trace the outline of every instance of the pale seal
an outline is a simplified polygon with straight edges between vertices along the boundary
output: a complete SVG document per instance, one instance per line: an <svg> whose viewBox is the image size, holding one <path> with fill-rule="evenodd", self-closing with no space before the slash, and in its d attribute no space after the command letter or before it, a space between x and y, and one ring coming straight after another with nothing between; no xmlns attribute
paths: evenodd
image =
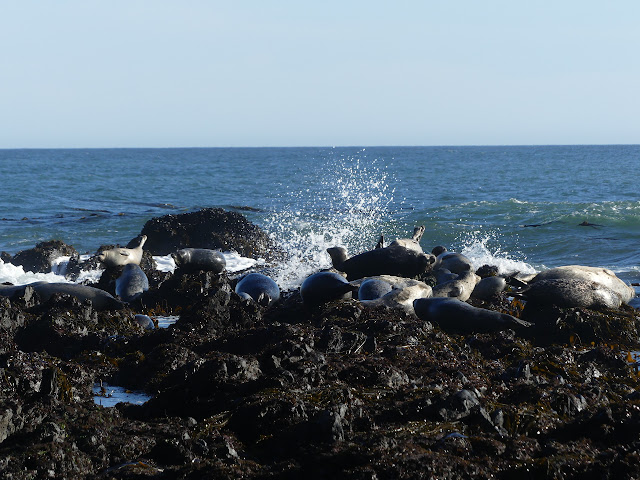
<svg viewBox="0 0 640 480"><path fill-rule="evenodd" d="M246 300L250 299L261 305L266 306L279 300L280 296L280 290L276 282L266 275L258 273L250 273L241 279L236 285L235 292Z"/></svg>
<svg viewBox="0 0 640 480"><path fill-rule="evenodd" d="M383 248L376 248L349 258L346 248L339 246L327 248L327 251L331 257L334 268L339 271L345 272L349 280L382 275L394 275L408 277L416 276L426 272L436 259L433 255L424 253L419 244L419 239L424 231L424 227L417 227L414 233L414 237L410 239L400 239Z"/></svg>
<svg viewBox="0 0 640 480"><path fill-rule="evenodd" d="M553 305L564 308L589 308L593 309L610 308L616 309L622 305L622 300L618 293L594 281L570 279L546 279L536 281L518 292L514 292L514 296L523 298L529 303L540 306L546 306Z"/></svg>
<svg viewBox="0 0 640 480"><path fill-rule="evenodd" d="M426 298L431 297L432 293L431 287L423 282L415 281L415 284L406 286L401 288L394 288L388 293L378 298L371 300L362 300L361 303L363 306L370 307L385 306L389 308L401 309L410 314L414 314L414 300L421 298Z"/></svg>
<svg viewBox="0 0 640 480"><path fill-rule="evenodd" d="M303 282L300 288L300 292L303 302L308 305L317 305L341 298L348 298L352 293L358 289L358 285L352 285L342 276L333 272L324 271L316 273L306 278Z"/></svg>
<svg viewBox="0 0 640 480"><path fill-rule="evenodd" d="M183 271L191 272L196 271L211 271L215 273L221 273L226 267L226 262L225 258L221 252L212 249L194 248L184 248L170 254L177 266Z"/></svg>
<svg viewBox="0 0 640 480"><path fill-rule="evenodd" d="M116 280L115 285L115 293L123 302L131 302L137 298L143 293L149 289L149 283L146 275L139 265L132 264L125 265L121 274Z"/></svg>
<svg viewBox="0 0 640 480"><path fill-rule="evenodd" d="M607 288L617 293L623 303L628 303L631 299L635 297L635 290L630 286L619 278L611 270L604 268L573 265L558 267L543 271L534 276L530 281L532 284L542 280L562 279L567 280L580 280L594 282Z"/></svg>
<svg viewBox="0 0 640 480"><path fill-rule="evenodd" d="M469 299L476 285L481 278L471 271L468 271L460 275L455 279L436 285L433 289L433 297L454 297L464 302Z"/></svg>
<svg viewBox="0 0 640 480"><path fill-rule="evenodd" d="M532 326L529 322L524 321L510 315L486 309L474 307L467 303L454 298L422 298L414 301L414 307L415 313L420 319L438 324L443 330L461 333L489 332L510 329L518 330Z"/></svg>
<svg viewBox="0 0 640 480"><path fill-rule="evenodd" d="M139 265L141 261L143 252L143 247L147 239L147 235L142 235L138 246L134 248L122 248L120 247L101 251L97 257L106 267L110 267L123 266L129 264L135 264Z"/></svg>

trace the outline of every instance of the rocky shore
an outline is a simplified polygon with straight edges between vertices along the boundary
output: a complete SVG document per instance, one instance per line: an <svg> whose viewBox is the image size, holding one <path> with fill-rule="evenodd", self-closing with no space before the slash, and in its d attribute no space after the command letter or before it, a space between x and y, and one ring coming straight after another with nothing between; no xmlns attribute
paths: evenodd
<svg viewBox="0 0 640 480"><path fill-rule="evenodd" d="M43 302L33 290L0 299L0 477L8 479L66 478L127 479L156 478L346 479L473 478L623 479L640 477L640 382L634 351L639 350L640 313L625 304L619 309L554 308L528 311L525 303L504 293L489 300L470 300L471 304L510 314L537 324L524 334L508 330L485 333L451 331L398 309L365 308L355 299L336 300L313 308L303 304L298 291L283 292L280 301L267 307L241 298L233 291L239 276L206 272L164 274L154 269L152 255L191 244L192 227L216 232L203 235L215 249L214 240L249 255L262 255L270 249L268 237L237 214L225 223L225 212L211 209L188 217L152 219L140 234L157 237L159 252L146 251L141 266L149 278L150 289L122 310L95 310L91 302L57 294ZM121 403L109 409L95 403L93 389L101 382L146 392L152 399L141 405ZM144 329L134 315L174 315L180 319L168 328ZM73 247L53 242L15 257L41 256L50 259L52 249L74 257ZM113 290L113 273L106 272L98 284L107 291Z"/></svg>

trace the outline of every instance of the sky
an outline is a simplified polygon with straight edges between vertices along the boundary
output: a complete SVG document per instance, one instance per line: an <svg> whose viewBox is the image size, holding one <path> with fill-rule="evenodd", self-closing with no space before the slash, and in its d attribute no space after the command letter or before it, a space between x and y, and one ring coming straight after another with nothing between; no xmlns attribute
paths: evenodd
<svg viewBox="0 0 640 480"><path fill-rule="evenodd" d="M0 0L0 148L185 147L602 144L640 144L640 3L636 0L610 1L539 0L535 1L327 0L319 2L275 0L209 1L201 0L174 1L154 0L70 1Z"/></svg>

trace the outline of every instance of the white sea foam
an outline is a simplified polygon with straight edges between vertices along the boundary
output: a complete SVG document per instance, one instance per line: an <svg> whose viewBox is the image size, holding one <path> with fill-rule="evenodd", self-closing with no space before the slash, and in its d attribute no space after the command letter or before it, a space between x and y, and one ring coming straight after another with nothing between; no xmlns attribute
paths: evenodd
<svg viewBox="0 0 640 480"><path fill-rule="evenodd" d="M282 290L296 289L309 274L331 266L330 258L326 251L328 247L339 245L346 247L351 255L371 249L375 245L394 199L394 190L385 170L377 165L375 160L366 162L358 158L341 158L314 170L314 176L321 172L324 178L298 182L295 184L312 185L319 190L304 189L298 192L291 192L284 195L288 203L298 204L301 208L274 213L265 223L265 227L276 243L286 251L287 259L275 265L273 277Z"/></svg>
<svg viewBox="0 0 640 480"><path fill-rule="evenodd" d="M0 283L10 283L16 285L23 285L39 281L54 282L62 282L71 283L62 275L60 275L53 272L49 273L36 273L24 270L23 266L16 266L9 263L5 263L0 259Z"/></svg>
<svg viewBox="0 0 640 480"><path fill-rule="evenodd" d="M463 247L460 253L466 256L471 261L474 268L476 269L484 265L490 265L498 267L499 274L504 274L518 272L526 274L536 273L536 269L531 265L525 261L513 259L507 252L502 252L498 246L492 250L488 247L488 243L495 240L490 236L486 236L481 238L472 237Z"/></svg>
<svg viewBox="0 0 640 480"><path fill-rule="evenodd" d="M225 259L226 263L226 270L231 273L242 271L253 267L257 265L261 265L266 262L262 259L258 259L258 260L242 256L234 251L229 251L225 252L221 252ZM156 262L157 266L157 270L164 272L169 272L173 273L175 271L176 265L174 260L170 254L165 256L153 256L153 258Z"/></svg>

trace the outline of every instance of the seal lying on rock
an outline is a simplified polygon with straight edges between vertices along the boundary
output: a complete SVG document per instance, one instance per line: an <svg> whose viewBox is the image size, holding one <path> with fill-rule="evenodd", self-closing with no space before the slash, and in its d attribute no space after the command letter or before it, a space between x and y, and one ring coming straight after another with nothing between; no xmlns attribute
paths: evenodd
<svg viewBox="0 0 640 480"><path fill-rule="evenodd" d="M141 268L136 264L128 264L125 265L121 274L116 280L115 285L115 291L116 295L125 302L131 302L149 289L149 284L147 276Z"/></svg>
<svg viewBox="0 0 640 480"><path fill-rule="evenodd" d="M114 310L124 308L124 304L105 291L97 288L83 285L67 283L49 283L44 281L31 283L26 285L12 286L3 285L0 289L0 295L11 297L16 294L23 294L26 287L30 287L37 292L42 301L46 301L53 295L57 293L66 294L75 297L81 301L90 300L96 310Z"/></svg>
<svg viewBox="0 0 640 480"><path fill-rule="evenodd" d="M631 299L635 297L635 290L619 278L610 270L605 268L574 265L558 267L543 271L537 274L529 280L530 285L543 280L577 280L590 282L594 282L605 287L614 292L618 295L623 303L628 303Z"/></svg>
<svg viewBox="0 0 640 480"><path fill-rule="evenodd" d="M184 248L172 253L171 256L176 264L181 270L187 272L202 271L211 271L215 273L221 273L226 267L226 261L222 253L216 250L199 248Z"/></svg>
<svg viewBox="0 0 640 480"><path fill-rule="evenodd" d="M532 324L507 314L472 306L467 303L454 298L422 298L414 301L414 309L416 314L420 319L438 324L443 330L461 333L489 332L507 329L518 329L530 327Z"/></svg>
<svg viewBox="0 0 640 480"><path fill-rule="evenodd" d="M235 292L243 298L248 300L252 300L261 305L266 306L279 300L280 296L280 290L276 282L266 275L258 273L250 273L241 279L236 285Z"/></svg>
<svg viewBox="0 0 640 480"><path fill-rule="evenodd" d="M358 298L360 301L367 300L374 300L385 295L393 290L392 284L379 278L366 278L360 285L358 291Z"/></svg>
<svg viewBox="0 0 640 480"><path fill-rule="evenodd" d="M471 294L471 297L483 300L487 300L499 294L505 290L507 283L504 277L498 276L493 276L489 277L485 277L476 284Z"/></svg>
<svg viewBox="0 0 640 480"><path fill-rule="evenodd" d="M619 308L622 303L621 297L615 292L599 283L593 281L569 279L550 279L537 281L512 295L523 298L529 303L540 306L553 305L564 308L590 308L594 309L607 308Z"/></svg>
<svg viewBox="0 0 640 480"><path fill-rule="evenodd" d="M462 301L465 301L469 299L480 278L476 274L471 271L467 271L467 272L458 276L458 278L436 285L433 289L433 297L455 297Z"/></svg>
<svg viewBox="0 0 640 480"><path fill-rule="evenodd" d="M433 266L433 270L444 269L456 274L463 274L469 271L473 271L473 266L471 261L464 255L459 253L445 251L438 255Z"/></svg>
<svg viewBox="0 0 640 480"><path fill-rule="evenodd" d="M303 282L300 288L300 292L303 302L308 305L312 306L343 298L348 298L352 292L357 290L359 286L350 284L345 278L338 274L333 272L323 271L314 274L306 278Z"/></svg>
<svg viewBox="0 0 640 480"><path fill-rule="evenodd" d="M426 298L431 297L432 293L431 287L423 282L416 281L414 285L407 286L403 288L394 288L388 293L378 298L371 300L362 300L361 303L363 306L370 307L385 306L389 308L402 308L406 313L415 314L413 304L416 299Z"/></svg>
<svg viewBox="0 0 640 480"><path fill-rule="evenodd" d="M135 264L139 265L141 261L143 252L143 247L147 239L147 235L141 235L139 245L134 248L119 248L121 247L101 251L98 256L98 259L107 267L123 266L129 264Z"/></svg>
<svg viewBox="0 0 640 480"><path fill-rule="evenodd" d="M349 258L345 247L331 247L326 250L331 257L334 268L347 274L347 279L351 280L368 277L387 274L408 277L412 277L426 272L436 259L433 255L424 253L419 245L419 238L425 229L418 227L412 239L402 239L394 241L388 246L371 250Z"/></svg>

